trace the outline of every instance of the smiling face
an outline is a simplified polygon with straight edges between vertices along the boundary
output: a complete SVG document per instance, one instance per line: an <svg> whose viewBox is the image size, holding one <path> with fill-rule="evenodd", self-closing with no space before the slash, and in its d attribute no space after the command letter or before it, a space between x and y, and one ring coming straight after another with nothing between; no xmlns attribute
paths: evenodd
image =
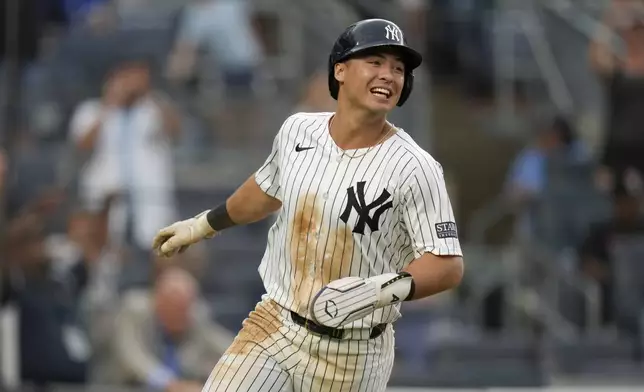
<svg viewBox="0 0 644 392"><path fill-rule="evenodd" d="M385 114L392 110L398 102L404 85L405 73L405 65L402 60L395 52L387 50L381 50L377 52L369 52L352 58L346 62L335 64L335 77L340 84L339 105L344 101L351 106L365 109L375 114Z"/></svg>

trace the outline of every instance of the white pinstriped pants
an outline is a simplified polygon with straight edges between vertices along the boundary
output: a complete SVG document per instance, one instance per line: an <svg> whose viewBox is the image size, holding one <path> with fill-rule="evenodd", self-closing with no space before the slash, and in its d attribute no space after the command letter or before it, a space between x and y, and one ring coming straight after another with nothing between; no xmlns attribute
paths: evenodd
<svg viewBox="0 0 644 392"><path fill-rule="evenodd" d="M271 300L262 300L243 323L242 328L232 344L216 365L205 385L202 392L352 392L374 392L385 391L394 361L394 344L393 329L390 324L381 335L368 340L369 329L358 330L339 340L312 333L292 321L289 312Z"/></svg>

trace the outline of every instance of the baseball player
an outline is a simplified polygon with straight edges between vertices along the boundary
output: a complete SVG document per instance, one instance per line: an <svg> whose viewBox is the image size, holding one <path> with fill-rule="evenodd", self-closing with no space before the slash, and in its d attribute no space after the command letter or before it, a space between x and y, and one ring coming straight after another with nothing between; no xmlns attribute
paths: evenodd
<svg viewBox="0 0 644 392"><path fill-rule="evenodd" d="M413 87L413 70L422 63L421 55L407 45L401 29L389 20L371 19L352 24L336 41L329 59L329 87L331 96L339 102L335 113L297 113L286 119L275 138L271 153L261 168L220 206L160 230L152 245L162 255L169 256L205 238L212 238L231 226L252 223L277 212L277 219L269 231L266 251L259 268L267 292L244 322L238 335L215 367L202 391L290 391L384 391L392 368L394 356L393 322L400 317L400 302L423 298L458 286L463 274L462 254L455 221L439 163L417 145L407 133L387 121L387 113L406 102Z"/></svg>

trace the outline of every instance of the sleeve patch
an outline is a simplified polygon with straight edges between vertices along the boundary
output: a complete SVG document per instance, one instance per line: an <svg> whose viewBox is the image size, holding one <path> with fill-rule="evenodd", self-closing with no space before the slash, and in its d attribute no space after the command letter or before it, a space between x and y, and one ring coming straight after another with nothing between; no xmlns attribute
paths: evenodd
<svg viewBox="0 0 644 392"><path fill-rule="evenodd" d="M457 233L457 228L455 222L442 222L435 224L436 231L438 238L444 239L445 238L458 238Z"/></svg>

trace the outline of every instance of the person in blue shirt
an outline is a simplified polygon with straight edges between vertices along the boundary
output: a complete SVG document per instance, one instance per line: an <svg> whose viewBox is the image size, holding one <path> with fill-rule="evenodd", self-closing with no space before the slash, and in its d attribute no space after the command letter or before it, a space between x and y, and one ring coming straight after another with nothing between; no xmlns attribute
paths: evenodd
<svg viewBox="0 0 644 392"><path fill-rule="evenodd" d="M515 159L509 171L506 186L506 194L509 199L520 211L519 234L532 235L532 208L539 200L547 184L547 166L548 158L555 154L567 154L572 160L587 161L591 158L589 150L585 144L577 138L576 132L568 120L562 116L555 117L539 127L534 142L522 150Z"/></svg>

